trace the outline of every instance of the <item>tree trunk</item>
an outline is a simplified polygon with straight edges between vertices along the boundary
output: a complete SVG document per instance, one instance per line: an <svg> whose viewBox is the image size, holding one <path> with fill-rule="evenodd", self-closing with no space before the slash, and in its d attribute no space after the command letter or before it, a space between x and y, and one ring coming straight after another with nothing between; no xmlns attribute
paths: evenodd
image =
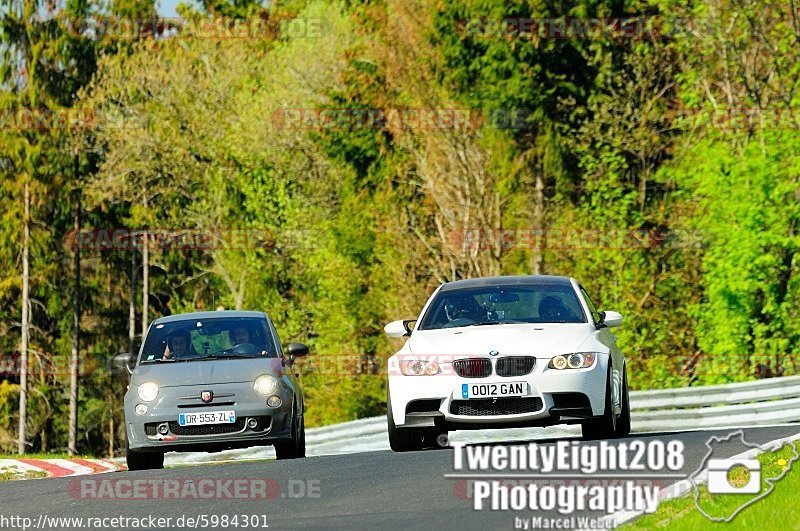
<svg viewBox="0 0 800 531"><path fill-rule="evenodd" d="M135 248L131 253L131 269L130 286L128 334L129 340L129 353L134 354L135 350L136 330L135 332L136 320L136 305L135 301L136 297L137 273L136 256Z"/></svg>
<svg viewBox="0 0 800 531"><path fill-rule="evenodd" d="M109 420L109 438L108 455L109 459L114 458L114 449L115 427L113 412L112 413Z"/></svg>
<svg viewBox="0 0 800 531"><path fill-rule="evenodd" d="M149 292L149 247L147 230L145 230L143 237L142 267L143 271L142 282L143 282L142 293L142 339L146 335L148 324Z"/></svg>
<svg viewBox="0 0 800 531"><path fill-rule="evenodd" d="M73 259L74 274L73 281L73 319L72 342L70 373L70 396L68 450L69 455L75 455L77 451L78 394L79 358L80 318L81 313L79 292L80 288L80 271L81 261L80 236L81 214L81 193L79 189L76 194L76 203L74 221L74 229L78 237Z"/></svg>
<svg viewBox="0 0 800 531"><path fill-rule="evenodd" d="M49 421L44 422L40 431L40 446L39 451L46 454L49 450L49 440L48 431L51 427Z"/></svg>
<svg viewBox="0 0 800 531"><path fill-rule="evenodd" d="M534 231L534 236L531 257L531 269L530 274L536 275L540 275L543 271L545 236L544 218L545 206L544 187L545 189L544 178L540 168L535 168L535 177L533 197L532 222Z"/></svg>
<svg viewBox="0 0 800 531"><path fill-rule="evenodd" d="M22 254L22 308L21 331L21 350L20 385L19 420L18 445L18 453L24 454L26 449L27 398L28 378L28 351L30 320L29 266L30 238L30 189L27 178L24 185L23 245Z"/></svg>
<svg viewBox="0 0 800 531"><path fill-rule="evenodd" d="M142 291L142 341L146 335L148 325L149 303L149 241L147 228L145 226L143 237L142 262L142 280L143 284ZM143 204L145 212L147 211L148 199L146 193L143 199Z"/></svg>

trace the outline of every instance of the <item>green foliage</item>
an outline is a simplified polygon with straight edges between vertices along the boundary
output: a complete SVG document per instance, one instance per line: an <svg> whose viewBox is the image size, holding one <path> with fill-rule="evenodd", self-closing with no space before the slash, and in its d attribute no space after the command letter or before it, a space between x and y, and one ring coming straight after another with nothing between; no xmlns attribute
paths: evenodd
<svg viewBox="0 0 800 531"><path fill-rule="evenodd" d="M800 294L793 269L800 240L796 232L800 215L800 205L797 200L798 180L798 135L792 134L769 134L759 142L747 142L740 153L733 152L725 142L711 140L698 144L687 157L687 163L679 168L675 179L692 192L697 202L698 214L693 218L691 227L697 231L705 246L702 260L704 299L692 309L698 320L697 341L701 350L725 356L740 356L719 375L727 379L736 380L766 371L780 375L794 365L799 348L796 303ZM768 358L760 363L751 355L762 355Z"/></svg>

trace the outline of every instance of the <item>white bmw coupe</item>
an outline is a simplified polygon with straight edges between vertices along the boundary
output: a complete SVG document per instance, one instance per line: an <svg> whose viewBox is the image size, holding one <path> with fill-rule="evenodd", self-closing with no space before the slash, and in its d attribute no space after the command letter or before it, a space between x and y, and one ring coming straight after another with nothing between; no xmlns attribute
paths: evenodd
<svg viewBox="0 0 800 531"><path fill-rule="evenodd" d="M584 289L574 278L553 276L506 276L463 280L442 284L423 307L420 319L395 321L385 326L385 333L394 338L409 337L404 345L389 361L388 423L390 446L394 451L409 451L441 445L441 435L451 430L522 427L581 423L584 438L610 438L629 435L630 417L625 360L610 329L622 324L622 315L612 311L598 311Z"/></svg>

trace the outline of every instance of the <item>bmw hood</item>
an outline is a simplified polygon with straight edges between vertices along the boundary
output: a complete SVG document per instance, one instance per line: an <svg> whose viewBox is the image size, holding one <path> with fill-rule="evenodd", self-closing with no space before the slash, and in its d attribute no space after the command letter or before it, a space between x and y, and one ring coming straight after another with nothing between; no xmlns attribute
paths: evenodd
<svg viewBox="0 0 800 531"><path fill-rule="evenodd" d="M150 381L161 387L171 387L203 384L207 385L246 382L253 382L260 374L271 374L279 378L283 376L284 370L280 358L260 358L262 359L218 360L207 360L179 362L159 362L139 365L134 372L131 379L131 385L139 385L144 382Z"/></svg>
<svg viewBox="0 0 800 531"><path fill-rule="evenodd" d="M554 355L580 351L581 346L597 331L592 325L585 323L559 323L557 324L516 324L472 326L432 330L416 330L408 341L407 347L410 353L418 355L443 355L489 357L489 351L496 351L501 355L533 355L537 357L550 357Z"/></svg>

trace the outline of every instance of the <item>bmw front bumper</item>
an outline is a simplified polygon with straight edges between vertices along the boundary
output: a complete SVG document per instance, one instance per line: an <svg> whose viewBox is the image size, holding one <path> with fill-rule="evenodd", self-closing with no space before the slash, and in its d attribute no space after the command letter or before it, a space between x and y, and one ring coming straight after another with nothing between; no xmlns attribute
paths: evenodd
<svg viewBox="0 0 800 531"><path fill-rule="evenodd" d="M547 366L551 358L537 358L533 370L528 374L521 376L498 376L494 370L487 377L467 378L457 375L452 368L452 363L441 364L442 373L430 376L407 376L395 371L390 371L389 384L392 417L396 426L411 428L436 427L444 429L469 429L542 426L564 423L576 423L604 413L609 354L599 354L594 364L588 368L556 370ZM462 392L464 384L499 384L511 382L525 382L528 386L529 396L502 398L466 398ZM390 367L398 367L398 360L390 360ZM480 356L463 356L472 359ZM413 358L410 354L403 358Z"/></svg>

